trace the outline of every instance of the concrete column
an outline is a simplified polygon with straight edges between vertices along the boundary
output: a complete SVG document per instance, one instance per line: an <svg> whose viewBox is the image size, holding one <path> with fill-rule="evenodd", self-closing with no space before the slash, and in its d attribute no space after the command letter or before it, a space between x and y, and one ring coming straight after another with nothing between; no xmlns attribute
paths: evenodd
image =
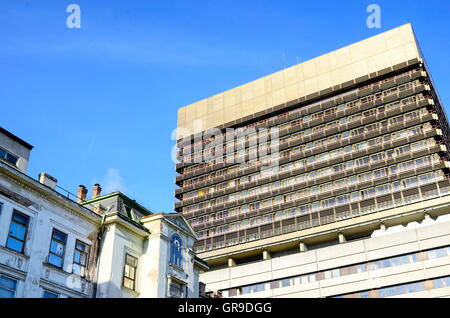
<svg viewBox="0 0 450 318"><path fill-rule="evenodd" d="M305 243L304 242L300 242L299 245L300 252L304 252L307 251L307 247Z"/></svg>
<svg viewBox="0 0 450 318"><path fill-rule="evenodd" d="M230 257L229 259L228 257L228 267L235 267L236 265L236 264L235 260Z"/></svg>
<svg viewBox="0 0 450 318"><path fill-rule="evenodd" d="M270 254L267 250L263 250L263 260L267 260L271 259L271 255Z"/></svg>
<svg viewBox="0 0 450 318"><path fill-rule="evenodd" d="M339 234L339 243L344 243L346 242L346 238L345 238L344 234L340 233Z"/></svg>
<svg viewBox="0 0 450 318"><path fill-rule="evenodd" d="M384 232L384 230L385 232L387 228L385 224L381 223L380 226L380 230Z"/></svg>
<svg viewBox="0 0 450 318"><path fill-rule="evenodd" d="M423 220L426 220L431 218L429 214L425 213L424 216Z"/></svg>

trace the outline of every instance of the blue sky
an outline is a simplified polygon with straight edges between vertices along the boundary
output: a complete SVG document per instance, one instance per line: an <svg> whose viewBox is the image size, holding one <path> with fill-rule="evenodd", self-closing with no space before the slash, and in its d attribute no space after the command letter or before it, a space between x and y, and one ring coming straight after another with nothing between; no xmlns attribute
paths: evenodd
<svg viewBox="0 0 450 318"><path fill-rule="evenodd" d="M34 145L28 173L36 179L39 172L46 172L56 177L59 185L75 193L78 184L88 186L90 198L92 185L98 181L106 191L120 190L154 211L173 211L175 173L171 153L174 142L170 136L176 125L176 116L178 108L292 65L331 51L411 21L444 104L450 106L450 25L450 2L442 0L414 1L267 1L263 0L219 1L157 1L53 0L43 1L1 0L0 5L0 125ZM66 28L66 7L73 2L81 7L81 29ZM381 6L382 29L368 29L366 8L372 2Z"/></svg>

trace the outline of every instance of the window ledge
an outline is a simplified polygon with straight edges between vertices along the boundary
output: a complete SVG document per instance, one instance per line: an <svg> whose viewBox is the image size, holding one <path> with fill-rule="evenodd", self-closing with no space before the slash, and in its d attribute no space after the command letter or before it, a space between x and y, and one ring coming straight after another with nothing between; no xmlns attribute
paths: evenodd
<svg viewBox="0 0 450 318"><path fill-rule="evenodd" d="M132 294L136 297L137 297L141 294L138 291L131 289L125 286L122 286L122 290L123 290L128 293Z"/></svg>
<svg viewBox="0 0 450 318"><path fill-rule="evenodd" d="M72 275L73 274L67 271L62 268L52 264L44 261L43 264L44 266L49 268L52 269L56 270L60 272L68 275Z"/></svg>
<svg viewBox="0 0 450 318"><path fill-rule="evenodd" d="M169 263L169 266L178 271L180 271L184 273L184 269L181 267L172 263Z"/></svg>
<svg viewBox="0 0 450 318"><path fill-rule="evenodd" d="M31 258L29 256L22 253L20 253L5 246L1 245L0 244L0 249L4 250L8 252L23 258L27 259Z"/></svg>

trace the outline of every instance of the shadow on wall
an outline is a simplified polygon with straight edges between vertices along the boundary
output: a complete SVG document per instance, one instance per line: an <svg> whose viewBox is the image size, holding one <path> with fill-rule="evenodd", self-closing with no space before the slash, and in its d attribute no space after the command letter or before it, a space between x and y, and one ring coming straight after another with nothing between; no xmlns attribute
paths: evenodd
<svg viewBox="0 0 450 318"><path fill-rule="evenodd" d="M96 298L130 298L135 297L137 296L132 294L134 293L131 290L128 294L124 289L118 287L118 286L111 282L104 282L106 283L101 283L97 285Z"/></svg>

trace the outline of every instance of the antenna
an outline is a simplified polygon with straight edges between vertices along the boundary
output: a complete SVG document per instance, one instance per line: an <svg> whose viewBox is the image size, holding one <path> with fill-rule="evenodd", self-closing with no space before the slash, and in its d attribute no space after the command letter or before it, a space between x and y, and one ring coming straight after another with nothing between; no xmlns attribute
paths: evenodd
<svg viewBox="0 0 450 318"><path fill-rule="evenodd" d="M282 55L283 69L286 68L285 61L285 54L283 50Z"/></svg>

